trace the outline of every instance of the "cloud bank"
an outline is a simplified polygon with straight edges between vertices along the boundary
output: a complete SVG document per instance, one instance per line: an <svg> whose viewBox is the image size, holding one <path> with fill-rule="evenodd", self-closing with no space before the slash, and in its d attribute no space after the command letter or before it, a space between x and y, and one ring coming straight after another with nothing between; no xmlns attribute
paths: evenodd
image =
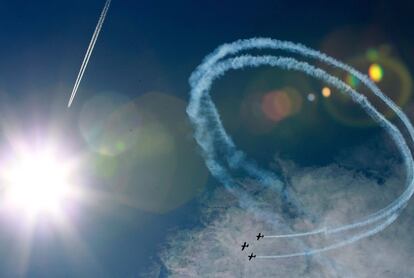
<svg viewBox="0 0 414 278"><path fill-rule="evenodd" d="M409 277L414 271L414 265L409 262L414 248L412 233L414 207L411 203L395 223L380 233L352 245L316 255L283 259L266 259L248 261L247 255L251 252L263 255L279 253L289 253L326 245L341 240L340 236L334 237L315 236L304 239L270 239L255 241L255 235L259 232L266 234L307 231L319 227L345 224L384 207L393 201L404 189L404 170L400 158L390 155L392 147L378 149L374 140L369 147L360 147L340 156L336 162L322 167L302 168L289 161L277 161L290 175L290 185L300 199L301 204L307 208L308 216L293 216L274 203L276 193L264 190L256 190L254 194L259 205L274 213L278 220L270 223L239 206L238 200L225 189L217 189L213 195L202 200L203 212L201 224L198 228L182 230L172 235L159 254L159 261L147 277ZM242 253L240 246L245 241L251 245Z"/></svg>

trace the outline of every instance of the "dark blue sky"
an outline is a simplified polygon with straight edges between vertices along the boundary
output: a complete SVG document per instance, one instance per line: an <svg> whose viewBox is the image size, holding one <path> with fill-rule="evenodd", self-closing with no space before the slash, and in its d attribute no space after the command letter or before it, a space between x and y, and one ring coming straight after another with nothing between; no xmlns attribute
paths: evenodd
<svg viewBox="0 0 414 278"><path fill-rule="evenodd" d="M361 49L383 43L390 44L410 71L414 64L414 49L410 1L181 1L113 1L72 109L66 110L66 104L85 52L104 2L100 0L79 1L11 1L0 1L0 96L3 120L9 117L16 118L22 129L29 128L38 117L40 122L55 116L62 120L63 135L74 136L78 150L84 148L78 129L77 118L84 102L100 92L107 91L120 93L132 99L149 92L163 92L187 100L189 88L188 77L204 56L222 43L255 36L268 37L299 42L317 49L323 48L326 36L342 28L350 28L360 35ZM95 259L98 267L89 262L72 265L68 257L77 258L79 250L66 248L56 233L40 228L35 233L27 277L136 277L153 261L170 231L192 226L197 223L197 201L193 199L186 204L164 214L150 213L143 210L110 205L110 209L82 206L82 216L73 223ZM319 132L305 135L320 141L321 145L301 143L300 148L308 150L303 158L292 148L285 154L306 164L328 162L342 147L360 143L367 135L375 134L376 129L362 129L340 126L331 119L326 119L323 128L328 134L321 138ZM13 227L0 227L1 242L10 242L6 246L0 245L0 277L19 277L9 262L2 268L3 260L13 248ZM235 131L236 141L265 163L272 158L267 149L251 147L243 130ZM311 158L322 149L328 149L327 155ZM210 177L207 188L216 186L215 181ZM334 137L341 145L328 144ZM329 53L335 54L335 49L323 49ZM271 145L270 138L263 138L267 144ZM318 114L326 116L326 112L318 110ZM62 114L56 115L59 106ZM286 144L287 139L278 143ZM237 97L236 91L231 96Z"/></svg>

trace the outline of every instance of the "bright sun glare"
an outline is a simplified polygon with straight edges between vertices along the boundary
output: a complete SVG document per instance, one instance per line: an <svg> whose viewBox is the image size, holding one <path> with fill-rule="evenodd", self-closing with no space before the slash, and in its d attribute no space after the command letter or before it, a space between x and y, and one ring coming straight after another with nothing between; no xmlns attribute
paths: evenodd
<svg viewBox="0 0 414 278"><path fill-rule="evenodd" d="M11 163L7 171L6 183L7 181L5 198L12 208L18 209L30 216L36 216L39 214L58 214L69 192L68 175L68 171L67 167L50 153L46 152L35 152L37 153L26 154L14 159Z"/></svg>

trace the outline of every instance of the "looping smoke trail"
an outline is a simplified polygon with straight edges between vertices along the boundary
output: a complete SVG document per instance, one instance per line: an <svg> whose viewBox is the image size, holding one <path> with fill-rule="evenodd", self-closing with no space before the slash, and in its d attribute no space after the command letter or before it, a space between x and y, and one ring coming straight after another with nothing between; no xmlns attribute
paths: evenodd
<svg viewBox="0 0 414 278"><path fill-rule="evenodd" d="M254 68L262 66L278 67L287 70L299 71L321 80L335 87L340 91L348 95L366 111L368 115L384 128L396 144L403 158L406 169L406 187L403 193L386 207L356 222L338 227L326 227L313 231L283 235L265 236L265 238L302 237L319 234L329 235L374 225L366 231L355 234L338 243L318 249L313 249L303 252L270 256L258 256L258 258L283 258L315 254L344 246L382 231L394 221L414 193L414 162L410 151L404 138L399 129L385 118L366 98L339 79L323 70L301 61L289 57L241 55L234 57L238 52L255 49L274 49L282 50L320 61L349 73L357 78L366 86L391 109L395 112L409 133L412 140L414 140L414 128L406 116L395 103L382 93L380 89L365 75L351 67L329 56L299 44L265 38L255 38L246 40L240 40L230 44L225 44L219 47L204 59L203 63L197 67L190 77L189 82L191 87L190 100L186 111L195 129L195 138L201 148L203 156L210 171L227 189L238 197L241 206L246 208L263 218L276 219L276 215L265 213L255 206L255 201L248 194L238 187L236 181L241 172L263 185L282 193L284 186L280 178L275 174L260 168L252 161L247 159L244 153L237 148L230 136L226 133L217 110L209 94L213 82L228 71L249 67ZM286 201L293 203L301 210L299 203L294 196L290 195Z"/></svg>
<svg viewBox="0 0 414 278"><path fill-rule="evenodd" d="M107 0L99 18L98 22L90 42L88 47L83 61L72 91L68 104L68 107L70 107L72 103L77 92L78 88L83 76L94 48L105 19L111 3L111 0Z"/></svg>

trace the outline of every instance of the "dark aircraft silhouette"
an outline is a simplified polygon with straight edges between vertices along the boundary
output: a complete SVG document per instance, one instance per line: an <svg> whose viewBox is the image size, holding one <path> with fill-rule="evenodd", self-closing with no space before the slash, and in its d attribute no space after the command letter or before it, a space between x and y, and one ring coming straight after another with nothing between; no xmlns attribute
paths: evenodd
<svg viewBox="0 0 414 278"><path fill-rule="evenodd" d="M256 258L256 254L255 256L252 252L251 255L248 256L250 262L252 259L252 258Z"/></svg>
<svg viewBox="0 0 414 278"><path fill-rule="evenodd" d="M249 247L249 245L248 243L247 245L245 241L243 245L241 245L242 248L242 252L245 248Z"/></svg>
<svg viewBox="0 0 414 278"><path fill-rule="evenodd" d="M260 233L256 236L257 240L261 240L259 239L264 237L264 235L263 235L259 232Z"/></svg>

